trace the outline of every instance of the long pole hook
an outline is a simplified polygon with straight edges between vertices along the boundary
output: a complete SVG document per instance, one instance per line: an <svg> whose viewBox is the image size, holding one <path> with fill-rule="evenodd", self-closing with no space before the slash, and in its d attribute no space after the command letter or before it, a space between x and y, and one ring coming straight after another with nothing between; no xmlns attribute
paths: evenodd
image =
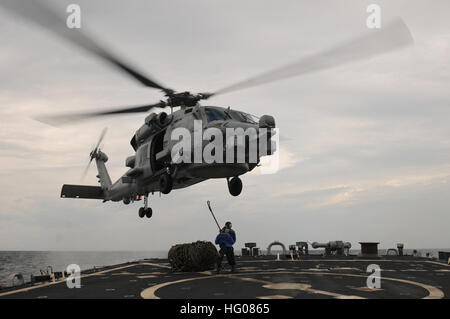
<svg viewBox="0 0 450 319"><path fill-rule="evenodd" d="M207 205L217 225L219 229L220 232L221 230L221 229L214 214L210 204L210 202L208 199L207 204Z"/></svg>

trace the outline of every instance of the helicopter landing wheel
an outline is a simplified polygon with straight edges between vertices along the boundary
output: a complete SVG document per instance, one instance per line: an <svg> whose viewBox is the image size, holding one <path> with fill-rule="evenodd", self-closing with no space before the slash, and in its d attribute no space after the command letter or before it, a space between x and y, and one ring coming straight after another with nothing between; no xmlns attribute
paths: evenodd
<svg viewBox="0 0 450 319"><path fill-rule="evenodd" d="M149 206L149 208L145 209L145 215L147 218L151 218L152 216L152 210Z"/></svg>
<svg viewBox="0 0 450 319"><path fill-rule="evenodd" d="M229 191L232 196L237 196L241 193L243 186L241 179L239 177L235 177L230 180L228 180L228 185Z"/></svg>
<svg viewBox="0 0 450 319"><path fill-rule="evenodd" d="M161 193L165 194L169 194L171 191L173 186L173 182L172 178L169 174L165 173L160 177L159 184Z"/></svg>
<svg viewBox="0 0 450 319"><path fill-rule="evenodd" d="M144 207L140 207L138 213L140 218L143 218L146 214L145 209Z"/></svg>

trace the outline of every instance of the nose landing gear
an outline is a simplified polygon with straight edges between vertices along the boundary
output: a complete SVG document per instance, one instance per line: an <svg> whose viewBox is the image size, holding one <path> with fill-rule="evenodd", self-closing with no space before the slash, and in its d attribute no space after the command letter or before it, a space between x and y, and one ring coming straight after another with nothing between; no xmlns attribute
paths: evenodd
<svg viewBox="0 0 450 319"><path fill-rule="evenodd" d="M161 193L165 194L169 194L171 191L173 187L173 182L172 178L168 173L164 173L160 178L159 183Z"/></svg>
<svg viewBox="0 0 450 319"><path fill-rule="evenodd" d="M148 206L148 194L144 196L144 207L139 208L138 214L140 218L142 218L146 216L147 218L151 218L153 213L151 208L149 207Z"/></svg>
<svg viewBox="0 0 450 319"><path fill-rule="evenodd" d="M241 179L238 177L233 177L231 180L227 179L228 186L230 194L233 196L238 196L241 192L243 187Z"/></svg>

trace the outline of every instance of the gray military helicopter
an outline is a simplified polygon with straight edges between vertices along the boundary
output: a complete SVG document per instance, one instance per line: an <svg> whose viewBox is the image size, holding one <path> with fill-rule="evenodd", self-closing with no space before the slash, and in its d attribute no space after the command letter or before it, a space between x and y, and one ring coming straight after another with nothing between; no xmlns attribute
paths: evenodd
<svg viewBox="0 0 450 319"><path fill-rule="evenodd" d="M259 164L261 156L272 155L277 146L270 142L274 134L275 120L271 115L264 115L258 119L245 112L217 106L202 106L199 102L221 94L295 76L333 67L397 49L412 43L412 37L407 27L400 18L378 30L372 30L356 39L337 45L326 51L307 57L288 65L239 82L211 93L178 92L163 85L134 68L84 32L79 29L67 29L65 22L65 11L55 12L38 0L26 1L2 0L0 5L20 16L39 25L112 65L146 87L160 90L165 96L165 100L152 104L95 112L40 117L40 120L52 124L63 124L68 122L104 116L146 112L170 108L170 113L162 112L148 114L143 124L132 137L130 143L135 154L124 161L129 170L113 184L105 165L109 157L99 147L106 133L104 129L96 146L90 154L90 163L95 160L100 186L63 185L61 193L62 198L80 198L129 203L144 198L144 206L139 209L139 216L151 218L152 210L148 205L148 195L157 192L168 194L174 189L184 188L212 178L226 178L230 194L237 197L242 191L242 182L240 176L254 169ZM174 145L170 135L176 128L186 128L190 133L194 131L195 120L202 122L202 128L215 128L222 130L229 128L255 129L258 140L265 140L269 146L263 153L258 148L256 161L248 161L248 149L245 149L245 161L222 162L178 163L174 162L171 151Z"/></svg>

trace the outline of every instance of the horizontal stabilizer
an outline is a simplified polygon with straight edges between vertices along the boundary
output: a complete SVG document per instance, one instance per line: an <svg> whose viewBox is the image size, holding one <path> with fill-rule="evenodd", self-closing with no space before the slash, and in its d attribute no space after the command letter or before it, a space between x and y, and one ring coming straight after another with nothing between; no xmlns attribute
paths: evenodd
<svg viewBox="0 0 450 319"><path fill-rule="evenodd" d="M62 198L74 198L95 199L104 199L104 193L101 187L97 186L70 185L69 185L64 184L62 188L61 195Z"/></svg>

